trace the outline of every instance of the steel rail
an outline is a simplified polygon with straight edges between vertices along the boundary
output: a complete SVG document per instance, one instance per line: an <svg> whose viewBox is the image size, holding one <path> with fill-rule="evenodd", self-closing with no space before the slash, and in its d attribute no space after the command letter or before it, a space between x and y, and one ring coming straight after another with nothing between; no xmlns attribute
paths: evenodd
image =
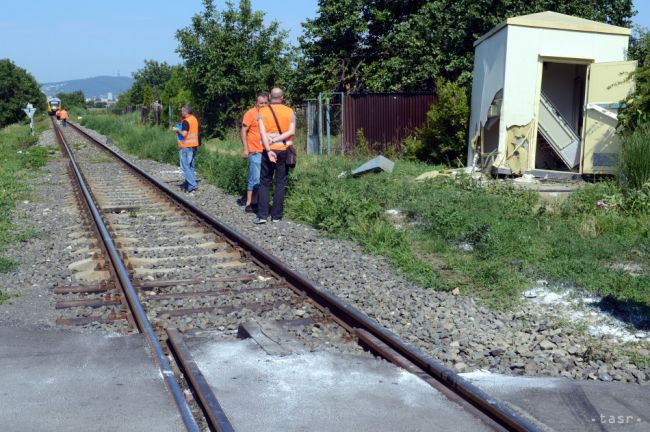
<svg viewBox="0 0 650 432"><path fill-rule="evenodd" d="M212 216L188 201L118 153L77 126L68 122L77 131L91 141L121 161L133 171L148 181L176 202L233 243L244 249L253 257L279 276L285 279L289 284L303 292L352 328L359 328L365 330L462 397L486 415L510 431L523 432L542 432L536 425L523 418L505 405L439 362L424 353L352 306L346 303L315 282L295 270L256 244L250 239Z"/></svg>
<svg viewBox="0 0 650 432"><path fill-rule="evenodd" d="M192 385L203 407L205 407L205 414L207 419L216 432L234 432L235 430L230 422L228 418L194 359L181 334L174 328L170 328L165 330L168 336L168 341L178 361L177 362L185 375Z"/></svg>
<svg viewBox="0 0 650 432"><path fill-rule="evenodd" d="M189 432L199 432L200 429L194 417L174 374L142 305L130 280L128 272L101 216L74 156L67 143L62 133L52 118L52 123L58 140L65 150L69 159L77 182L90 209L93 218L108 253L112 265L123 288L139 329L144 334L157 362L168 388L172 395L181 415L184 425Z"/></svg>

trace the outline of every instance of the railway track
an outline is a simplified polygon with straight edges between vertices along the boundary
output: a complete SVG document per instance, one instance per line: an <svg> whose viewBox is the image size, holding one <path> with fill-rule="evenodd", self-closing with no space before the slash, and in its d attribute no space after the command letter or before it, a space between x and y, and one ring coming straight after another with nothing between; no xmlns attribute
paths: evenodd
<svg viewBox="0 0 650 432"><path fill-rule="evenodd" d="M249 240L184 199L179 194L160 183L73 124L65 130L52 123L63 151L70 159L70 173L76 186L79 205L85 212L88 224L72 237L80 259L76 264L81 284L55 288L58 298L56 307L63 312L57 324L95 327L120 333L141 332L145 335L189 431L207 427L220 431L234 430L183 343L182 333L203 329L216 329L233 340L251 331L251 323L273 323L276 330L285 332L310 349L326 348L342 352L379 356L415 374L495 430L537 430L535 426L434 360L421 353L381 326L266 252ZM189 398L183 389L190 389L195 398Z"/></svg>

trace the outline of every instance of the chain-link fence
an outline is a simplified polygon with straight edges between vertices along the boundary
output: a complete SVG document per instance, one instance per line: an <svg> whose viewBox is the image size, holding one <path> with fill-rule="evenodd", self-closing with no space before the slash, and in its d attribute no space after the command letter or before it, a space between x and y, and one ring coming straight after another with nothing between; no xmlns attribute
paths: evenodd
<svg viewBox="0 0 650 432"><path fill-rule="evenodd" d="M307 150L308 154L316 154L325 155L338 154L342 153L344 108L344 94L338 93L321 93L317 99L307 99L305 107L305 112L307 131L306 135L307 143Z"/></svg>

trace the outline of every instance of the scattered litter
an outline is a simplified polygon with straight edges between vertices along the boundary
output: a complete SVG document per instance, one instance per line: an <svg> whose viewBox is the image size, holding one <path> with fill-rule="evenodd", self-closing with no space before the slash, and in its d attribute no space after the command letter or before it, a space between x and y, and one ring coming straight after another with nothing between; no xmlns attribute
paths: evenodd
<svg viewBox="0 0 650 432"><path fill-rule="evenodd" d="M340 179L343 178L347 177L349 174L349 172L348 171L344 171L342 172L336 177Z"/></svg>
<svg viewBox="0 0 650 432"><path fill-rule="evenodd" d="M517 183L523 183L538 184L541 182L532 174L524 174L520 177L516 177L513 181Z"/></svg>
<svg viewBox="0 0 650 432"><path fill-rule="evenodd" d="M371 172L375 172L384 171L390 173L394 170L394 162L380 155L356 168L350 173L354 176L365 174Z"/></svg>
<svg viewBox="0 0 650 432"><path fill-rule="evenodd" d="M486 178L482 172L477 171L472 167L467 167L465 168L451 169L440 171L429 171L419 175L414 179L417 181L423 181L440 177L452 178L456 178L462 176L470 176L474 180L485 180Z"/></svg>
<svg viewBox="0 0 650 432"><path fill-rule="evenodd" d="M457 244L457 248L463 251L470 252L474 251L474 247L471 243L467 242L462 242Z"/></svg>
<svg viewBox="0 0 650 432"><path fill-rule="evenodd" d="M393 225L396 229L404 229L405 224L408 223L408 216L398 209L390 209L385 211L385 215L390 218Z"/></svg>
<svg viewBox="0 0 650 432"><path fill-rule="evenodd" d="M442 176L449 177L450 175L451 174L440 172L442 171L430 171L424 173L420 175L415 178L416 181L424 181L424 180L436 178Z"/></svg>

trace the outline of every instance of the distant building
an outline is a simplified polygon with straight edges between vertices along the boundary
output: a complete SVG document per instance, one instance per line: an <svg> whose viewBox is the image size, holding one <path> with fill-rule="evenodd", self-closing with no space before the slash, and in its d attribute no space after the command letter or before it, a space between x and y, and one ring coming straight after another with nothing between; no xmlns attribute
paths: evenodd
<svg viewBox="0 0 650 432"><path fill-rule="evenodd" d="M107 97L108 100L111 101L113 100L113 94L112 92L108 92Z"/></svg>

